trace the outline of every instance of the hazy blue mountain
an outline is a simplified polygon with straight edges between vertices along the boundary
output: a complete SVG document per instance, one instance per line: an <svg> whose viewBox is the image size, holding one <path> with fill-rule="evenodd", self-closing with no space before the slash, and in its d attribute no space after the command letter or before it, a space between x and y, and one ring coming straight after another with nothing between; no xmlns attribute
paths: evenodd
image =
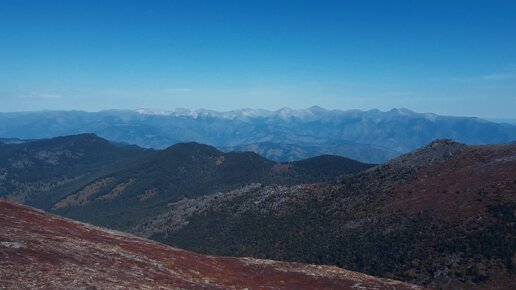
<svg viewBox="0 0 516 290"><path fill-rule="evenodd" d="M497 123L504 123L509 124L516 125L516 119L512 118L492 118L487 120Z"/></svg>
<svg viewBox="0 0 516 290"><path fill-rule="evenodd" d="M223 151L248 151L255 152L269 159L281 162L286 162L299 160L321 155L326 154L345 156L351 159L360 160L364 162L381 163L382 161L391 159L399 155L398 152L372 145L349 142L337 142L325 144L310 145L306 144L287 144L268 142L258 142L260 143L246 144L242 145L221 147Z"/></svg>
<svg viewBox="0 0 516 290"><path fill-rule="evenodd" d="M115 110L96 112L70 111L53 111L10 113L0 113L0 136L6 138L36 139L83 133L94 133L112 141L134 144L144 147L163 148L176 143L193 141L211 145L228 150L252 150L279 161L294 160L325 154L336 154L366 162L382 162L402 153L407 152L438 138L449 138L468 144L508 143L516 139L516 126L492 122L472 117L455 117L443 116L427 113L423 114L404 109L395 109L385 112L378 110L361 111L357 110L328 110L315 106L307 109L297 110L286 108L274 111L246 109L223 112L200 110L177 109L173 111L157 111L142 109L131 111Z"/></svg>
<svg viewBox="0 0 516 290"><path fill-rule="evenodd" d="M27 140L23 140L18 138L0 138L0 144L18 144L27 142Z"/></svg>

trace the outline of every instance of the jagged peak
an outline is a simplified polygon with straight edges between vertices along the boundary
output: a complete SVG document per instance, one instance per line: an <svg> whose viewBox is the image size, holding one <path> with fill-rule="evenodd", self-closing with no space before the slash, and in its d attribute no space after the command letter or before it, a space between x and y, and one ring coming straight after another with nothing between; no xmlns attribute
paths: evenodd
<svg viewBox="0 0 516 290"><path fill-rule="evenodd" d="M445 138L443 139L435 139L425 146L422 148L435 148L441 146L447 146L466 145L464 144L453 140L451 139Z"/></svg>
<svg viewBox="0 0 516 290"><path fill-rule="evenodd" d="M409 115L418 114L413 111L409 109L405 108L394 108L390 110L389 113L396 113L400 115Z"/></svg>

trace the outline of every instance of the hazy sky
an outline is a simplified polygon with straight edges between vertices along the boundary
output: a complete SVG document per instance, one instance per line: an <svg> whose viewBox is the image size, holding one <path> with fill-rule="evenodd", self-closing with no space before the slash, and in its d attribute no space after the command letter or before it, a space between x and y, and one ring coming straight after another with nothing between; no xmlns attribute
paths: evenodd
<svg viewBox="0 0 516 290"><path fill-rule="evenodd" d="M86 110L152 108L172 109L178 107L227 110L245 107L275 109L282 107L302 108L317 105L331 109L360 109L404 107L418 111L454 115L471 115L483 117L516 118L516 1L439 1L433 0L393 1L303 1L299 0L177 1L81 1L75 0L53 1L1 0L0 5L0 111L14 111L52 109L77 109Z"/></svg>

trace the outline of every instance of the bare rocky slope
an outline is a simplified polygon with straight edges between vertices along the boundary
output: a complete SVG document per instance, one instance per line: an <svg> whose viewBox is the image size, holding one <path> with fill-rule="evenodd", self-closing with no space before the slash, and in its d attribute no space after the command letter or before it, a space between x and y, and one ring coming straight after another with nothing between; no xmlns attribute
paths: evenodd
<svg viewBox="0 0 516 290"><path fill-rule="evenodd" d="M41 211L0 199L0 289L388 289L395 290L422 289L421 287L393 280L383 279L330 266L321 266L263 260L251 258L239 258L208 256L182 250L119 232L110 231L50 215Z"/></svg>

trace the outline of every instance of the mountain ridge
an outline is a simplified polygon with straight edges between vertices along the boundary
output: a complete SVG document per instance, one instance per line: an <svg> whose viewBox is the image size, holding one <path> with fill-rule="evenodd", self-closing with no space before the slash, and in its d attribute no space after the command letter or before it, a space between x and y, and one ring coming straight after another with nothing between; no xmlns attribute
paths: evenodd
<svg viewBox="0 0 516 290"><path fill-rule="evenodd" d="M420 149L392 161L349 176L343 176L333 183L293 185L257 185L238 189L217 195L182 200L169 204L169 210L131 231L135 233L173 245L205 253L241 255L292 261L331 264L384 277L390 277L438 289L491 289L499 282L514 285L515 277L514 250L516 246L514 231L514 219L516 183L516 145L481 145L469 146L448 140L437 140ZM507 286L498 289L512 289Z"/></svg>
<svg viewBox="0 0 516 290"><path fill-rule="evenodd" d="M240 149L245 150L258 146L256 152L279 161L293 161L323 154L339 155L369 163L382 163L402 153L409 152L435 139L449 138L468 144L506 143L516 140L516 125L500 124L473 117L460 117L442 116L430 113L418 113L405 109L395 109L384 112L377 110L362 111L358 110L326 110L317 106L307 109L295 110L286 108L274 111L248 109L225 112L180 109L173 111L154 112L123 110L113 110L97 112L67 111L34 112L16 113L0 113L0 136L7 138L36 139L90 132L115 142L123 142L149 148L164 148L172 144L193 141L214 146L226 150ZM289 148L296 148L298 154L288 154ZM273 153L281 149L283 153ZM271 154L262 154L271 150Z"/></svg>
<svg viewBox="0 0 516 290"><path fill-rule="evenodd" d="M91 133L16 144L0 144L0 196L22 201L54 213L99 225L130 232L176 246L208 254L246 256L289 261L333 265L374 275L402 280L439 289L463 289L494 286L496 281L511 283L515 267L513 256L516 240L513 235L516 185L516 145L468 145L447 139L435 140L416 150L380 165L366 164L341 157L325 155L301 161L278 163L253 153L223 152L212 146L192 142L172 145L162 150L148 150L124 144L114 144Z"/></svg>
<svg viewBox="0 0 516 290"><path fill-rule="evenodd" d="M93 134L82 134L15 144L0 144L0 196L21 202L63 215L107 226L125 229L154 212L158 213L170 202L186 197L193 197L231 190L254 182L288 184L329 181L339 176L367 169L373 165L335 156L316 157L306 162L300 161L283 164L272 161L252 152L223 152L212 146L201 144L195 142L174 144L162 150L149 150L125 144L115 144Z"/></svg>

